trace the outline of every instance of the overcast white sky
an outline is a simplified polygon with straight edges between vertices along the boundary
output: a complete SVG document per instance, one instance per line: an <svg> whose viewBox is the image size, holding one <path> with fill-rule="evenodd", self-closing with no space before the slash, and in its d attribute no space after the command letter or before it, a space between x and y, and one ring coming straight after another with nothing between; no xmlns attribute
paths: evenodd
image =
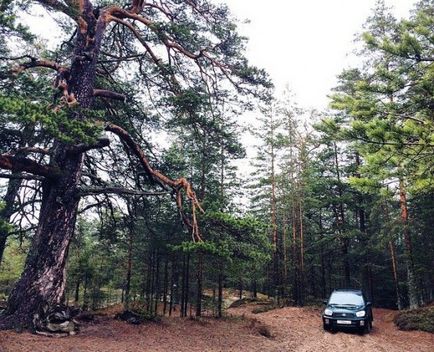
<svg viewBox="0 0 434 352"><path fill-rule="evenodd" d="M376 0L220 0L227 4L237 18L241 20L250 19L250 24L240 25L241 33L249 38L248 51L247 55L252 64L267 69L278 89L282 90L287 83L296 95L296 99L302 107L312 107L322 110L327 107L327 95L336 82L335 78L344 68L349 66L354 57L347 56L354 48L353 40L355 33L360 32L362 25L371 13ZM416 0L386 0L387 5L394 7L394 13L397 18L407 17Z"/></svg>

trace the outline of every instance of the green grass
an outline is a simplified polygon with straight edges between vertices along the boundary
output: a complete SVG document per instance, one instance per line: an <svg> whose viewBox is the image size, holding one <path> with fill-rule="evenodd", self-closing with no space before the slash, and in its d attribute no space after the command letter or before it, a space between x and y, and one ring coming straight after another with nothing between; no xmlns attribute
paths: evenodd
<svg viewBox="0 0 434 352"><path fill-rule="evenodd" d="M427 307L404 311L397 314L394 319L394 323L397 325L400 330L419 330L434 333L434 306L429 306Z"/></svg>

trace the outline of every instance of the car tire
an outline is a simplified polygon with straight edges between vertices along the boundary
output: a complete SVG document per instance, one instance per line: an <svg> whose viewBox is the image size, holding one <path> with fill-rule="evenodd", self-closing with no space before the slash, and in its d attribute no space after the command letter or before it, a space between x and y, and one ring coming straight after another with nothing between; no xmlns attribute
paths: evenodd
<svg viewBox="0 0 434 352"><path fill-rule="evenodd" d="M370 320L366 322L366 325L363 330L364 333L369 334L371 332L372 328L372 323Z"/></svg>
<svg viewBox="0 0 434 352"><path fill-rule="evenodd" d="M323 323L323 330L325 331L329 331L330 330L329 326Z"/></svg>

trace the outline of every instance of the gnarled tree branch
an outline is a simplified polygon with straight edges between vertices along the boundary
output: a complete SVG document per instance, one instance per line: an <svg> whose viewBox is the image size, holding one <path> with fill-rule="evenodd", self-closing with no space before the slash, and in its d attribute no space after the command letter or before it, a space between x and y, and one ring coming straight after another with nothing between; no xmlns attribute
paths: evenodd
<svg viewBox="0 0 434 352"><path fill-rule="evenodd" d="M179 210L186 225L191 228L194 241L202 241L196 217L196 210L198 209L202 212L204 212L190 183L185 178L181 178L174 180L164 175L160 172L152 168L144 152L138 144L133 139L128 132L119 126L111 123L108 123L105 128L106 131L109 131L117 135L139 160L146 173L156 182L163 186L169 186L176 192L176 203ZM188 199L190 200L192 208L192 216L191 223L183 213L182 194L183 189Z"/></svg>
<svg viewBox="0 0 434 352"><path fill-rule="evenodd" d="M15 172L27 172L32 174L49 178L56 178L60 173L60 169L50 166L46 165L42 165L32 160L27 158L14 156L9 154L0 154L0 168L14 171Z"/></svg>

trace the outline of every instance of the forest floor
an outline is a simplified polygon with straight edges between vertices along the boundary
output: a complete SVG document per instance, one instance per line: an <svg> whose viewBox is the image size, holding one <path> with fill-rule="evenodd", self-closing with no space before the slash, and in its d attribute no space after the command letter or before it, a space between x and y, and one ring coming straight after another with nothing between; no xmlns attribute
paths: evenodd
<svg viewBox="0 0 434 352"><path fill-rule="evenodd" d="M254 315L251 310L258 306L249 304L236 308L228 309L228 317L220 320L209 318L191 319L193 318L165 317L159 322L150 322L136 326L112 318L117 309L107 310L92 323L85 324L78 335L62 338L54 338L38 336L28 333L19 333L8 331L0 331L0 352L151 352L170 351L179 352L232 351L275 352L279 351L316 352L325 351L408 352L432 352L434 347L434 334L423 332L410 332L398 330L393 323L394 311L382 309L374 309L374 327L371 333L363 336L352 332L340 332L332 333L323 331L319 309L290 307L276 309Z"/></svg>

